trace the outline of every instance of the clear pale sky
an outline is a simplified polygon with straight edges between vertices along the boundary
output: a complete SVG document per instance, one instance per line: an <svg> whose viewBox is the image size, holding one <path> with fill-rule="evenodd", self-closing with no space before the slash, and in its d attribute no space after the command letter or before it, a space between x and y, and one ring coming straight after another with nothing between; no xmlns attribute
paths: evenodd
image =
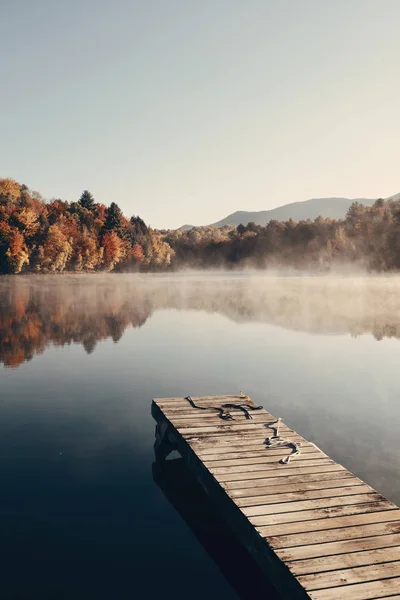
<svg viewBox="0 0 400 600"><path fill-rule="evenodd" d="M117 202L128 216L138 214L153 227L176 227L185 223L210 224L236 210L261 210L318 196L385 197L400 192L400 0L94 0L0 0L0 64L2 77L0 99L0 177L13 177L48 197L76 200L85 187L102 203Z"/></svg>

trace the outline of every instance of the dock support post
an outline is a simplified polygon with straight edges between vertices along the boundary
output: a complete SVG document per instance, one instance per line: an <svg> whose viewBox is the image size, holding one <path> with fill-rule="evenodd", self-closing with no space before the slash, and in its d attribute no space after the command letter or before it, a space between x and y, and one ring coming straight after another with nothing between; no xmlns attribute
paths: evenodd
<svg viewBox="0 0 400 600"><path fill-rule="evenodd" d="M172 451L177 449L177 446L171 440L171 426L165 421L161 421L156 424L155 438L154 448L156 461L162 461L166 459Z"/></svg>

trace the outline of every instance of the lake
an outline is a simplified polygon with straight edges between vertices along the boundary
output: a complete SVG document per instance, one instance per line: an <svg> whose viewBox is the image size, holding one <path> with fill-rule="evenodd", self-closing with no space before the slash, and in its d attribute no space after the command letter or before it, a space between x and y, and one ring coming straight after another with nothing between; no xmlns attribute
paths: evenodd
<svg viewBox="0 0 400 600"><path fill-rule="evenodd" d="M152 397L245 393L385 495L400 505L399 461L400 457L400 277L322 277L215 272L167 275L108 275L22 276L0 278L0 516L1 600L50 599L115 600L168 598L198 600L208 596L224 599L277 598L241 547L236 544L205 497L177 460L160 469L153 464L154 423L149 412ZM250 579L253 589L245 592Z"/></svg>

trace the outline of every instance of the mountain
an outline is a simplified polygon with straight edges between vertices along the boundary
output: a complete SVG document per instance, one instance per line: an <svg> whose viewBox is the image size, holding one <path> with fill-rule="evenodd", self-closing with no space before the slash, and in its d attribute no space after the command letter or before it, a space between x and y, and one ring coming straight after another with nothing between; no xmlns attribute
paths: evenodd
<svg viewBox="0 0 400 600"><path fill-rule="evenodd" d="M246 225L251 222L264 226L271 220L285 221L291 218L296 221L310 219L314 219L320 216L327 218L339 219L344 218L348 209L353 202L358 202L365 205L371 206L377 199L356 198L358 199L338 198L316 198L301 202L297 202L285 205L269 210L254 212L242 211L238 211L213 224L213 226L220 227L227 225L237 225L241 224ZM400 200L400 193L385 199L386 200Z"/></svg>

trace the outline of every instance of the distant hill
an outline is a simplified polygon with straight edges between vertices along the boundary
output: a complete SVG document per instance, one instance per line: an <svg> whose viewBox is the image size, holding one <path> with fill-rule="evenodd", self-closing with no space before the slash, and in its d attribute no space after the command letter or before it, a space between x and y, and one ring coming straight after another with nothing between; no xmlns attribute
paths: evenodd
<svg viewBox="0 0 400 600"><path fill-rule="evenodd" d="M285 221L291 218L296 221L310 219L314 219L319 216L336 219L344 218L348 209L353 202L358 202L365 205L371 206L377 199L356 198L358 199L338 198L316 198L301 202L297 202L281 206L274 209L256 212L238 211L213 224L213 226L220 227L227 225L237 225L241 224L246 225L251 222L264 226L271 220ZM400 193L385 199L387 200L391 199L396 200L400 199Z"/></svg>

